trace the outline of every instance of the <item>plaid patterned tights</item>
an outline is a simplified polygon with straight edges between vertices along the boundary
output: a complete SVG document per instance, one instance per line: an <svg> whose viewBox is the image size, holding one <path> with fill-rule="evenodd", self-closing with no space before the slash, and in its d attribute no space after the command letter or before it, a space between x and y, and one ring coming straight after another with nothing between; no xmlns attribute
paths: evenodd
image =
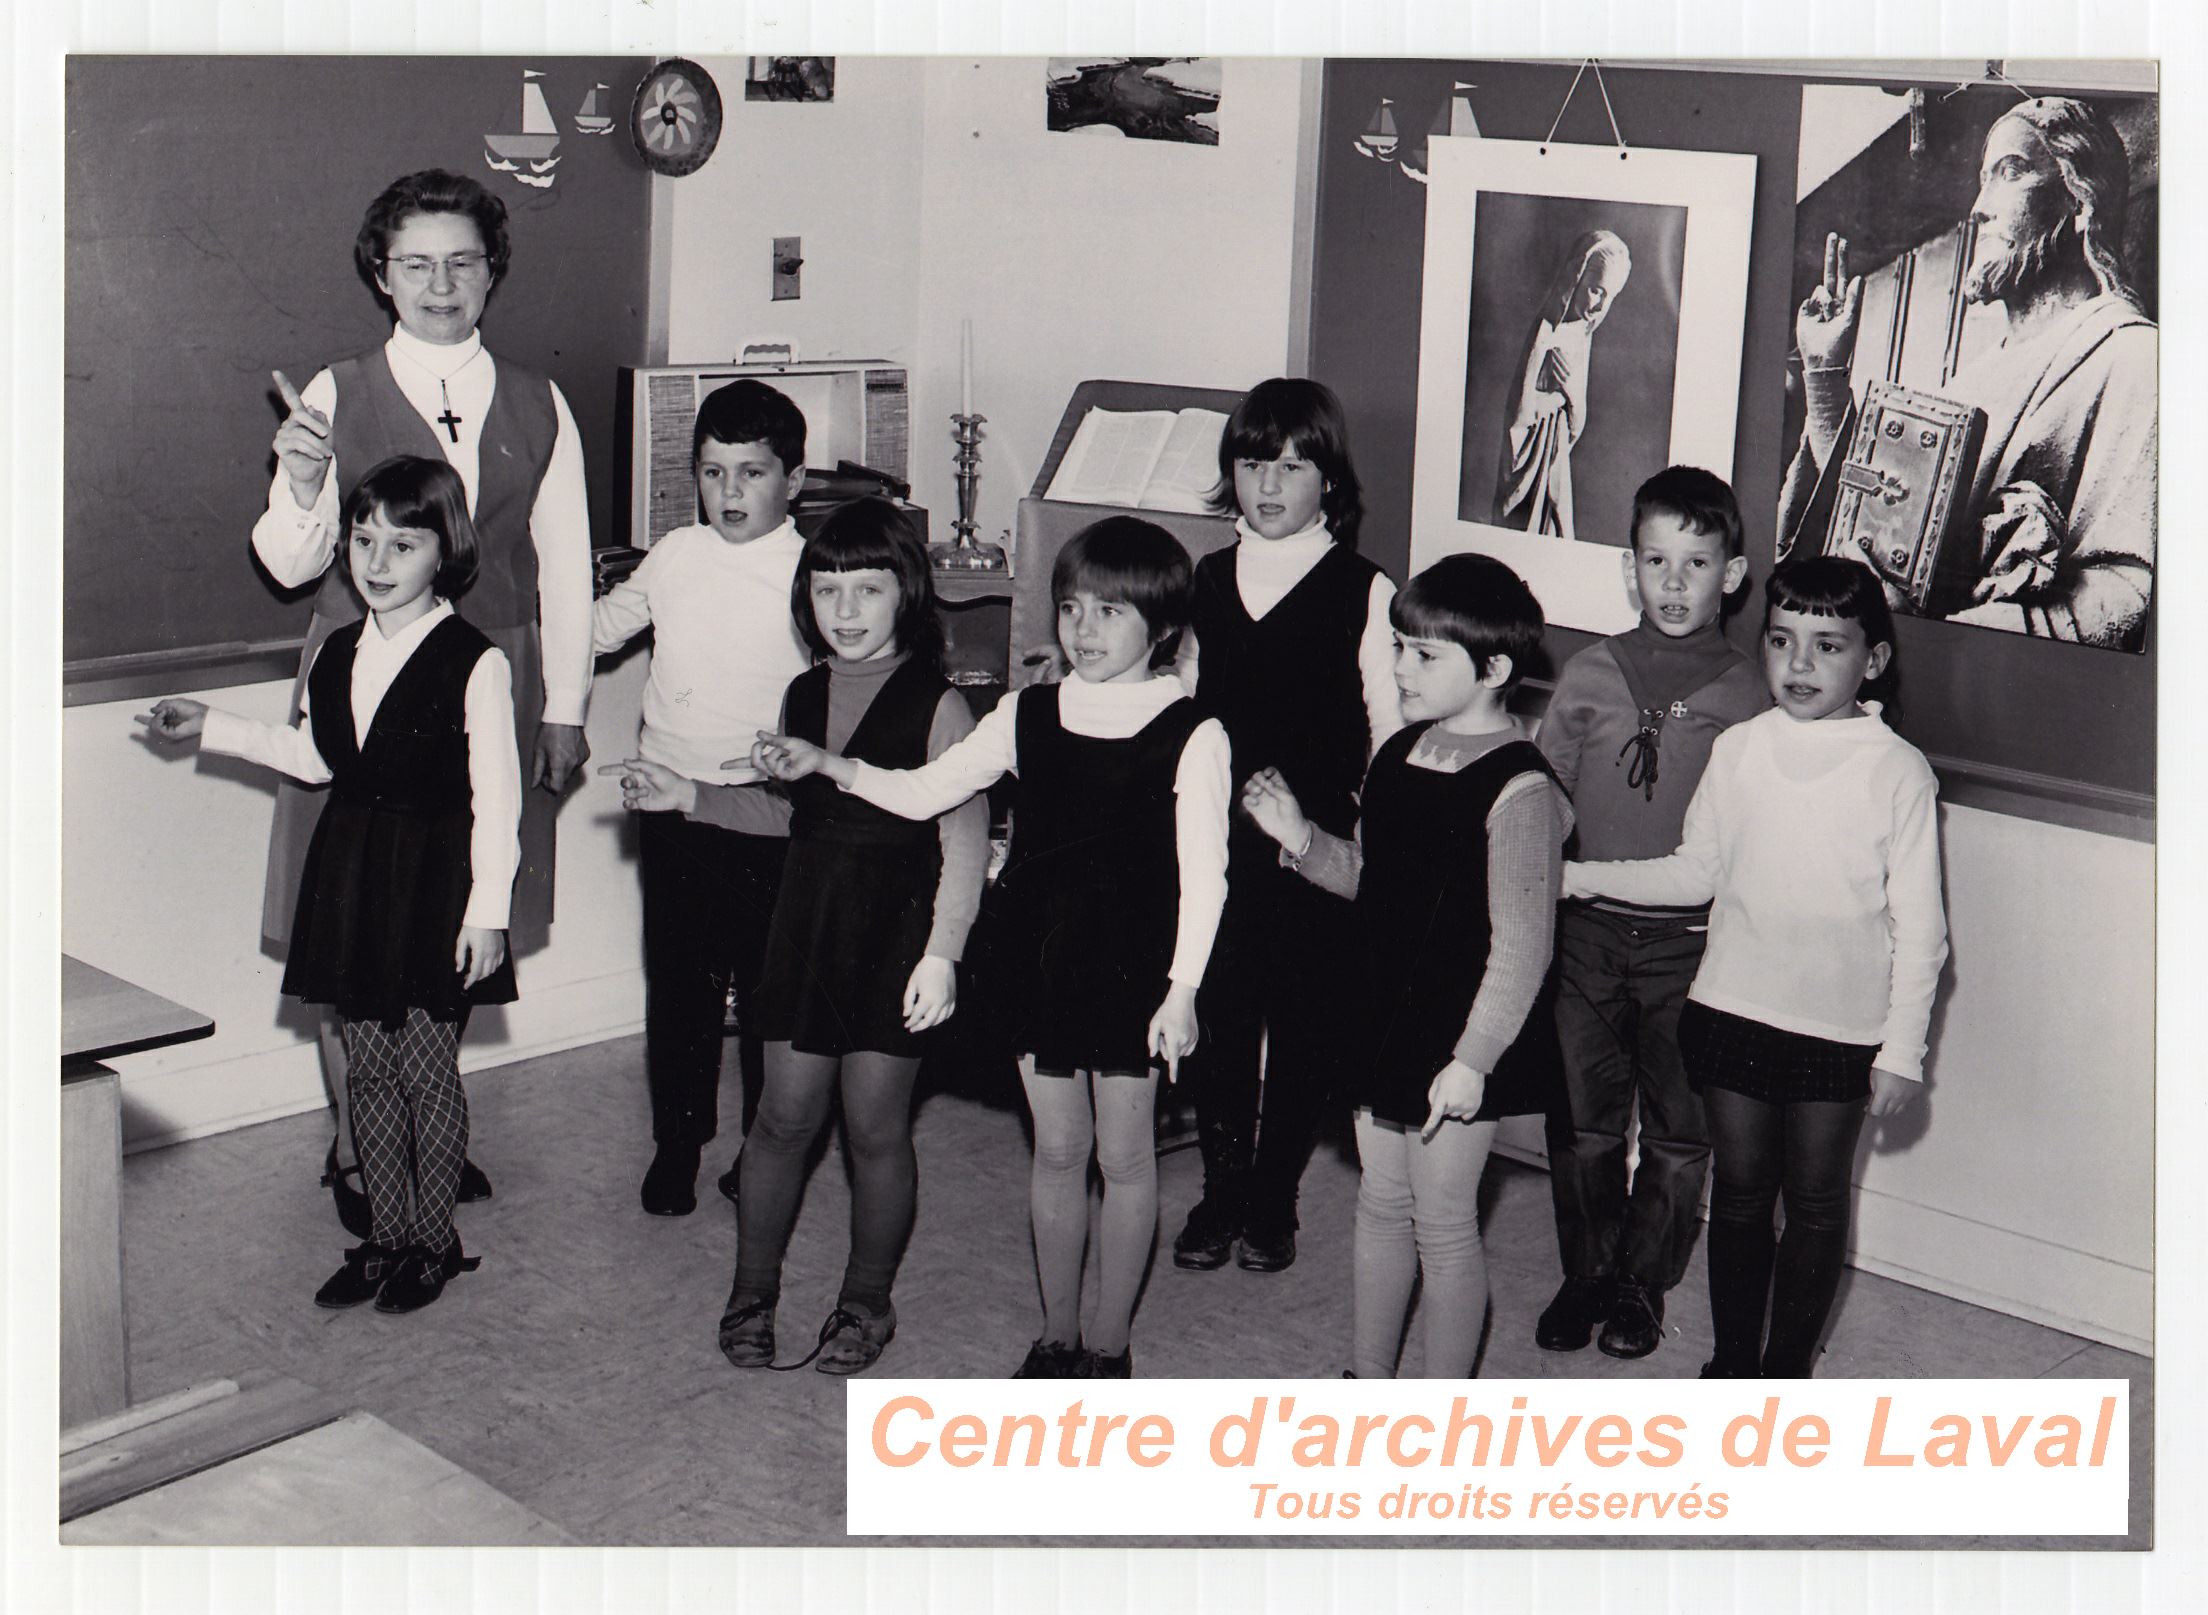
<svg viewBox="0 0 2208 1615"><path fill-rule="evenodd" d="M370 1207L373 1240L388 1250L416 1244L431 1252L443 1251L453 1237L452 1212L468 1136L468 1106L457 1068L458 1024L434 1020L421 1009L410 1009L403 1024L390 1028L373 1021L341 1020L341 1036L348 1060L351 1124Z"/></svg>

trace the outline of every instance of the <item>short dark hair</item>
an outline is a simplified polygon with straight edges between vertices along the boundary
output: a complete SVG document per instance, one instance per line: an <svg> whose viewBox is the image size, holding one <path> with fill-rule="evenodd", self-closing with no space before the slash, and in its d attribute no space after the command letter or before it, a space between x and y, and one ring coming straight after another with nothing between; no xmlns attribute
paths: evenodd
<svg viewBox="0 0 2208 1615"><path fill-rule="evenodd" d="M842 505L829 514L805 545L791 585L791 611L798 634L816 659L831 658L834 650L818 625L810 594L813 575L879 569L891 571L900 589L893 631L896 648L924 666L941 669L944 640L925 546L913 517L886 498L866 497Z"/></svg>
<svg viewBox="0 0 2208 1615"><path fill-rule="evenodd" d="M803 414L785 394L763 382L745 377L725 384L706 397L699 409L693 429L692 467L695 472L705 441L710 440L726 445L764 442L780 463L785 476L804 466L807 430Z"/></svg>
<svg viewBox="0 0 2208 1615"><path fill-rule="evenodd" d="M1768 631L1772 610L1784 609L1805 615L1851 619L1861 623L1868 644L1896 647L1894 618L1881 581L1868 566L1845 556L1819 554L1793 558L1777 566L1765 581L1764 630ZM1865 681L1862 693L1881 701L1890 711L1897 708L1898 666L1892 654L1879 677Z"/></svg>
<svg viewBox="0 0 2208 1615"><path fill-rule="evenodd" d="M478 536L468 510L466 490L457 472L441 458L402 455L388 458L371 467L346 499L342 511L342 550L348 552L354 525L378 513L389 527L426 529L438 536L440 563L432 586L438 596L450 600L473 583L478 571Z"/></svg>
<svg viewBox="0 0 2208 1615"><path fill-rule="evenodd" d="M1488 555L1466 552L1445 557L1413 576L1391 599L1390 620L1397 632L1408 637L1445 640L1463 647L1483 676L1492 657L1508 656L1511 672L1503 688L1512 688L1526 672L1540 646L1545 624L1542 608L1525 582L1506 564Z"/></svg>
<svg viewBox="0 0 2208 1615"><path fill-rule="evenodd" d="M1054 609L1076 593L1087 592L1104 599L1126 602L1141 615L1153 642L1150 666L1158 668L1171 660L1193 610L1193 567L1185 547L1169 532L1153 522L1131 516L1113 516L1092 524L1074 536L1059 553L1052 570L1051 595Z"/></svg>
<svg viewBox="0 0 2208 1615"><path fill-rule="evenodd" d="M1321 508L1334 541L1354 549L1363 510L1360 485L1351 460L1346 416L1335 393L1324 384L1305 378L1274 377L1253 387L1230 413L1219 446L1220 481L1208 501L1217 514L1237 513L1233 471L1238 460L1270 461L1293 449L1319 469L1323 485Z"/></svg>
<svg viewBox="0 0 2208 1615"><path fill-rule="evenodd" d="M1722 537L1724 557L1729 561L1744 554L1743 526L1737 498L1730 484L1707 469L1675 464L1649 477L1635 492L1628 543L1637 553L1641 523L1650 513L1668 514L1699 535Z"/></svg>
<svg viewBox="0 0 2208 1615"><path fill-rule="evenodd" d="M504 279L512 255L505 204L473 179L438 169L429 169L406 175L391 183L370 204L357 233L353 249L356 271L388 315L396 309L378 281L392 236L415 214L460 214L472 219L482 240L494 286Z"/></svg>

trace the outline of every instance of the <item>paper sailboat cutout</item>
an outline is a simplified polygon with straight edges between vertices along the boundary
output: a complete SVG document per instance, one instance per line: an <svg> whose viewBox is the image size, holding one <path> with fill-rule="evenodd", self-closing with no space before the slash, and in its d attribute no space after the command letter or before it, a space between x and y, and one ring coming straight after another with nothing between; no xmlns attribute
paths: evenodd
<svg viewBox="0 0 2208 1615"><path fill-rule="evenodd" d="M560 139L540 82L544 74L525 69L523 75L521 130L517 133L485 134L485 161L494 171L509 174L523 184L546 190L554 183Z"/></svg>
<svg viewBox="0 0 2208 1615"><path fill-rule="evenodd" d="M577 132L588 135L608 135L614 127L614 119L602 111L602 97L610 90L608 85L600 83L594 85L587 95L574 120Z"/></svg>

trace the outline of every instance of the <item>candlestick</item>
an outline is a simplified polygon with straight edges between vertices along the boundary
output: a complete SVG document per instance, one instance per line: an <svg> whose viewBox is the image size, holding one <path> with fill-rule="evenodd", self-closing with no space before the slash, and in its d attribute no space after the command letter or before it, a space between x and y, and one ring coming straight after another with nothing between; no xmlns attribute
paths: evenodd
<svg viewBox="0 0 2208 1615"><path fill-rule="evenodd" d="M930 563L936 570L949 572L1007 571L1009 564L1005 549L1001 545L977 542L974 513L979 475L979 438L986 417L967 411L953 415L954 465L960 514L953 524L955 540L949 543L934 543L929 546Z"/></svg>

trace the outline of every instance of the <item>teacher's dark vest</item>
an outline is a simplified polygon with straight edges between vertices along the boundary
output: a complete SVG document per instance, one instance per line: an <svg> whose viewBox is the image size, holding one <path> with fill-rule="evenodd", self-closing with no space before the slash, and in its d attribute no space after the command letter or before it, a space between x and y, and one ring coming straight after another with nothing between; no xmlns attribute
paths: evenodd
<svg viewBox="0 0 2208 1615"><path fill-rule="evenodd" d="M549 382L541 375L511 361L497 357L495 386L479 444L479 467L473 515L479 542L479 575L453 604L465 620L485 629L509 628L538 621L537 558L529 521L558 430ZM444 442L406 399L393 377L387 349L378 349L331 366L337 394L332 436L342 508L366 473L387 458L402 454L443 460ZM351 620L364 614L343 555L325 574L314 609L335 620Z"/></svg>

